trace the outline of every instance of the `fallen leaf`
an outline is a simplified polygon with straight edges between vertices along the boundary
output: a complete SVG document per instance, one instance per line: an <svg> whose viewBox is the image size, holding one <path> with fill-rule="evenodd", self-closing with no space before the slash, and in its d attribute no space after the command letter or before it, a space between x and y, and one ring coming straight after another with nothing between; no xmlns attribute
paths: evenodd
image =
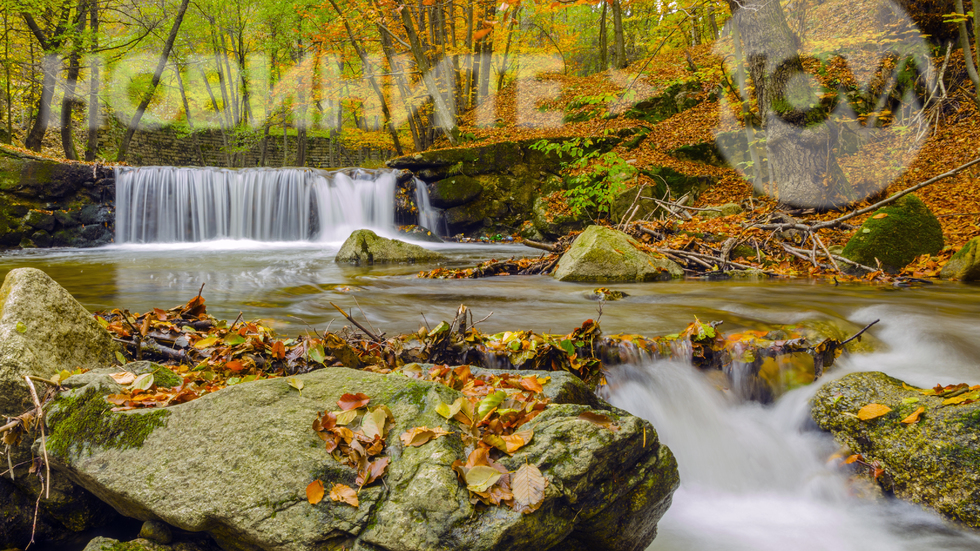
<svg viewBox="0 0 980 551"><path fill-rule="evenodd" d="M535 465L525 464L519 468L511 479L511 488L514 498L513 510L527 514L533 512L539 508L544 499L544 490L547 485L547 481L541 472Z"/></svg>
<svg viewBox="0 0 980 551"><path fill-rule="evenodd" d="M366 406L370 400L368 396L362 393L352 394L347 393L341 396L337 403L341 410L346 411Z"/></svg>
<svg viewBox="0 0 980 551"><path fill-rule="evenodd" d="M456 414L460 412L464 398L463 397L459 397L450 405L440 402L439 406L436 407L436 412L443 417L447 419L453 418Z"/></svg>
<svg viewBox="0 0 980 551"><path fill-rule="evenodd" d="M920 419L921 414L925 412L925 407L919 407L918 409L901 421L901 423L909 425L917 423Z"/></svg>
<svg viewBox="0 0 980 551"><path fill-rule="evenodd" d="M154 377L152 373L146 373L137 377L132 384L133 388L141 390L147 390L153 385L154 381Z"/></svg>
<svg viewBox="0 0 980 551"><path fill-rule="evenodd" d="M307 498L310 504L315 505L323 499L324 495L324 487L322 482L317 479L312 482L307 486L306 491Z"/></svg>
<svg viewBox="0 0 980 551"><path fill-rule="evenodd" d="M596 425L606 428L615 432L619 430L619 426L613 423L613 421L608 417L604 415L588 411L581 413L578 417L578 419L587 421Z"/></svg>
<svg viewBox="0 0 980 551"><path fill-rule="evenodd" d="M359 507L359 501L356 491L348 486L341 484L335 484L330 491L329 496L333 501L346 503L356 508Z"/></svg>
<svg viewBox="0 0 980 551"><path fill-rule="evenodd" d="M860 420L865 421L871 420L882 416L892 411L890 407L880 404L873 403L864 406L859 410L857 415Z"/></svg>
<svg viewBox="0 0 980 551"><path fill-rule="evenodd" d="M336 417L335 424L341 426L345 426L349 424L355 420L358 414L358 410L356 409L346 411L338 412L333 412Z"/></svg>
<svg viewBox="0 0 980 551"><path fill-rule="evenodd" d="M499 480L502 475L498 470L488 466L479 465L469 469L465 475L465 480L467 485L467 489L474 492L484 492Z"/></svg>
<svg viewBox="0 0 980 551"><path fill-rule="evenodd" d="M383 408L379 407L364 416L361 425L361 430L368 438L372 440L376 437L385 438L385 425L388 417L386 412Z"/></svg>
<svg viewBox="0 0 980 551"><path fill-rule="evenodd" d="M356 481L359 487L362 487L372 483L377 479L383 476L389 463L389 457L382 457L371 462L363 469L359 471Z"/></svg>
<svg viewBox="0 0 980 551"><path fill-rule="evenodd" d="M886 213L880 213L875 215L871 218L876 219L883 219L888 217L888 214Z"/></svg>
<svg viewBox="0 0 980 551"><path fill-rule="evenodd" d="M200 350L214 346L220 340L216 337L208 337L201 339L194 343L194 347Z"/></svg>
<svg viewBox="0 0 980 551"><path fill-rule="evenodd" d="M136 375L132 373L128 372L118 372L110 375L111 378L117 383L124 386L131 384L136 380Z"/></svg>
<svg viewBox="0 0 980 551"><path fill-rule="evenodd" d="M860 454L854 454L850 456L844 461L844 465L854 463L858 461L863 461L863 456Z"/></svg>
<svg viewBox="0 0 980 551"><path fill-rule="evenodd" d="M301 393L301 392L304 387L304 383L300 380L294 377L287 379L288 384L295 389Z"/></svg>
<svg viewBox="0 0 980 551"><path fill-rule="evenodd" d="M402 434L399 438L405 446L418 447L438 437L446 435L451 433L439 427L431 428L424 427L416 427Z"/></svg>

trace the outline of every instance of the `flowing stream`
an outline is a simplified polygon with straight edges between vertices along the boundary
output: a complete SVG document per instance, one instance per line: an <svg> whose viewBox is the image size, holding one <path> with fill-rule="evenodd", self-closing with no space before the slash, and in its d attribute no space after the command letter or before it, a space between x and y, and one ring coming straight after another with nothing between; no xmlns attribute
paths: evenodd
<svg viewBox="0 0 980 551"><path fill-rule="evenodd" d="M938 517L918 507L892 500L861 498L859 488L825 462L837 450L830 437L816 430L808 416L808 402L817 386L797 389L768 406L731 401L691 366L673 360L618 366L610 371L605 395L612 403L652 421L662 439L677 455L682 482L650 551L805 551L980 550L980 537L945 525ZM522 329L565 334L586 319L598 316L598 304L585 296L594 285L563 283L537 276L450 281L421 280L413 276L422 266L352 267L333 262L339 242L268 242L230 240L193 243L112 246L95 250L25 251L0 257L0 278L12 267L31 266L45 270L92 310L118 307L138 311L181 304L197 294L202 282L209 312L220 318L264 319L286 335L343 324L330 302L349 308L389 336L450 318L460 302L472 308L477 319L494 312L480 327L487 332ZM877 318L882 320L870 333L883 343L878 353L843 357L825 377L838 377L850 371L880 370L919 386L964 382L980 384L980 288L944 282L913 289L840 285L803 281L683 281L615 286L631 296L602 306L601 324L605 333L623 332L656 335L677 332L695 318L723 321L724 332L815 319L830 320L854 330ZM434 245L450 257L448 265L463 266L484 260L538 252L518 246L444 245Z"/></svg>

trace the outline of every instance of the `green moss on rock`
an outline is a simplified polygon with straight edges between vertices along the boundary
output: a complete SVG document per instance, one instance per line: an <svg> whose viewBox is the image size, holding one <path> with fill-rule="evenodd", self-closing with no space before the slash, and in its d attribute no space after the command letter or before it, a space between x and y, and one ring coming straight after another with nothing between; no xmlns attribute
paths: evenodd
<svg viewBox="0 0 980 551"><path fill-rule="evenodd" d="M897 271L922 254L935 254L942 250L944 243L941 227L936 217L922 201L910 194L900 199L894 204L881 208L860 227L845 247L842 256L868 266L875 267L878 260L886 270Z"/></svg>
<svg viewBox="0 0 980 551"><path fill-rule="evenodd" d="M339 263L351 263L359 265L366 265L386 263L408 263L437 261L443 259L444 255L426 249L417 245L407 243L399 240L383 238L370 230L362 229L352 233L342 246L335 259Z"/></svg>
<svg viewBox="0 0 980 551"><path fill-rule="evenodd" d="M560 259L554 277L561 281L602 282L636 282L668 280L674 277L683 277L683 270L675 263L666 259L656 258L638 249L638 242L624 233L612 229L599 226L589 226L575 241L569 249Z"/></svg>
<svg viewBox="0 0 980 551"><path fill-rule="evenodd" d="M958 251L953 256L941 270L940 277L944 279L955 279L966 282L976 281L980 280L980 248L980 237L975 237L969 241Z"/></svg>
<svg viewBox="0 0 980 551"><path fill-rule="evenodd" d="M852 373L823 386L814 397L811 406L811 415L820 428L832 432L839 443L864 456L867 462L877 461L885 472L874 481L883 490L903 499L929 506L948 518L976 529L980 527L980 441L977 437L975 425L980 416L980 402L955 405L943 405L943 398L923 395L899 380L878 372ZM893 409L884 416L866 421L859 420L856 414L862 407L872 403L882 404ZM900 421L920 407L926 409L917 423L906 425Z"/></svg>

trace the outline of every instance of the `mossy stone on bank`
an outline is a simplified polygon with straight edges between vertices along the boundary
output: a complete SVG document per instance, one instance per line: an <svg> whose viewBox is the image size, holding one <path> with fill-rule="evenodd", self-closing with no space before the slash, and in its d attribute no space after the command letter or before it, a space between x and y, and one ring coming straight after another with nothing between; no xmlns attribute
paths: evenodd
<svg viewBox="0 0 980 551"><path fill-rule="evenodd" d="M420 246L393 239L382 238L371 230L363 229L354 231L345 242L337 254L335 261L339 263L350 263L358 265L367 265L389 263L403 263L432 262L441 260L445 258L442 254L428 250Z"/></svg>
<svg viewBox="0 0 980 551"><path fill-rule="evenodd" d="M18 268L8 273L0 290L0 413L12 416L22 414L29 405L29 396L23 375L32 375L46 378L62 370L93 369L114 363L116 347L109 333L98 324L89 312L64 289L42 271L31 268Z"/></svg>
<svg viewBox="0 0 980 551"><path fill-rule="evenodd" d="M638 282L668 280L674 277L683 277L683 269L673 261L654 257L640 250L638 241L629 236L614 229L598 226L590 226L578 237L569 249L560 259L554 277L561 281L600 282Z"/></svg>
<svg viewBox="0 0 980 551"><path fill-rule="evenodd" d="M454 175L429 185L429 196L432 206L444 209L466 204L479 197L484 188L476 178L464 175Z"/></svg>
<svg viewBox="0 0 980 551"><path fill-rule="evenodd" d="M711 219L740 214L744 211L741 206L735 203L728 203L715 207L707 207L714 210L706 210L697 212L699 217L706 219Z"/></svg>
<svg viewBox="0 0 980 551"><path fill-rule="evenodd" d="M849 448L850 453L862 454L866 462L878 462L883 470L876 482L882 489L900 498L931 507L947 518L980 530L980 402L943 406L944 398L923 395L899 380L879 372L864 372L851 374L822 386L812 400L811 415L821 429L832 432L839 443ZM865 422L857 418L858 410L871 403L886 405L892 410L883 416ZM907 424L900 422L921 407L926 408L917 423ZM945 385L960 381L936 381Z"/></svg>
<svg viewBox="0 0 980 551"><path fill-rule="evenodd" d="M937 218L921 200L911 194L903 197L893 204L881 208L863 224L845 246L842 256L867 266L876 267L878 260L886 270L897 271L922 254L935 254L941 251L944 245L942 230Z"/></svg>
<svg viewBox="0 0 980 551"><path fill-rule="evenodd" d="M955 279L966 282L971 282L980 280L980 237L975 237L969 241L958 251L953 256L941 270L940 277L944 279Z"/></svg>
<svg viewBox="0 0 980 551"><path fill-rule="evenodd" d="M572 231L580 230L589 224L589 218L584 212L577 215L569 213L556 213L550 210L546 200L540 197L534 200L532 220L533 228L542 236L547 239L557 239L564 236Z"/></svg>

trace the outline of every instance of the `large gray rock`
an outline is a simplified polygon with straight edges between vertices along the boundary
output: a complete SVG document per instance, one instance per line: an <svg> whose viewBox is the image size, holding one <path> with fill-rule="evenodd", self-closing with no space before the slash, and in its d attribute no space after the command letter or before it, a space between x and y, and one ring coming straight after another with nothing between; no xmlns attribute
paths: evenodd
<svg viewBox="0 0 980 551"><path fill-rule="evenodd" d="M8 273L0 290L0 414L12 416L21 414L30 407L30 398L23 376L30 375L47 378L62 370L93 369L113 362L116 348L109 333L98 324L91 314L64 289L42 271L31 268L18 268Z"/></svg>
<svg viewBox="0 0 980 551"><path fill-rule="evenodd" d="M943 405L944 398L923 395L900 381L879 372L865 372L851 374L823 386L813 398L811 413L813 418L822 429L832 432L839 443L848 447L853 454L862 454L866 463L878 462L883 472L876 481L882 489L904 499L931 507L946 517L976 529L980 527L980 442L976 434L980 425L980 402ZM864 421L856 417L861 408L870 404L883 404L892 410L883 416ZM903 425L902 420L922 406L925 410L917 423Z"/></svg>
<svg viewBox="0 0 980 551"><path fill-rule="evenodd" d="M483 192L483 187L478 179L470 176L462 175L455 175L433 183L429 187L429 196L432 206L445 209L465 204L475 200Z"/></svg>
<svg viewBox="0 0 980 551"><path fill-rule="evenodd" d="M296 377L304 386L300 393L284 379L265 380L233 386L187 403L160 410L111 412L103 397L120 389L107 375L67 380L67 386L87 383L61 395L46 416L51 430L48 447L55 466L117 509L142 520L157 519L184 530L209 532L228 550L410 550L437 549L496 550L599 549L640 551L648 545L678 483L675 460L648 422L616 409L602 411L620 427L616 432L578 417L590 407L570 404L553 405L524 427L534 429L533 441L500 462L512 472L527 462L538 466L549 480L541 509L525 516L505 507L474 507L450 465L467 457L457 422L446 421L434 411L439 402L451 403L462 394L448 387L395 374L385 375L333 367ZM335 409L339 396L362 391L371 397L370 406L388 405L395 420L384 451L391 461L384 481L361 489L359 509L326 499L314 506L307 501L304 488L317 477L329 489L335 482L354 486L355 472L331 458L310 426L319 411ZM404 447L398 437L415 426L442 427L453 433L418 447Z"/></svg>
<svg viewBox="0 0 980 551"><path fill-rule="evenodd" d="M393 239L382 238L371 230L361 229L353 232L343 244L335 259L339 263L351 263L359 265L364 265L388 263L403 263L432 262L441 260L445 258L442 254L428 250L420 246Z"/></svg>
<svg viewBox="0 0 980 551"><path fill-rule="evenodd" d="M947 263L940 272L940 277L944 279L955 279L966 282L976 281L980 280L980 248L980 237L975 237L965 244Z"/></svg>
<svg viewBox="0 0 980 551"><path fill-rule="evenodd" d="M599 226L590 226L578 237L569 249L561 258L554 275L556 279L563 281L602 282L638 282L663 280L683 276L683 269L672 261L654 257L638 249L638 242L630 236L616 230Z"/></svg>

